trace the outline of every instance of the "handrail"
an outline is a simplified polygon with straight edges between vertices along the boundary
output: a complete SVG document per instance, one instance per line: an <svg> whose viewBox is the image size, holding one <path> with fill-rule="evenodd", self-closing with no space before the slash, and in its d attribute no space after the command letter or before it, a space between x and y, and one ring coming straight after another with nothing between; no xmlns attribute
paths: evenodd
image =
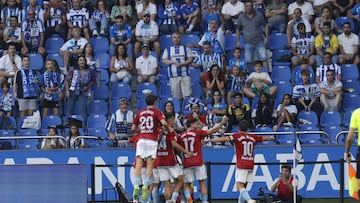
<svg viewBox="0 0 360 203"><path fill-rule="evenodd" d="M20 139L48 139L57 138L62 139L65 143L66 138L65 138L62 136L2 136L1 135L0 140L13 139L17 140Z"/></svg>
<svg viewBox="0 0 360 203"><path fill-rule="evenodd" d="M338 140L340 136L342 136L346 135L346 137L349 131L347 130L345 131L340 131L340 132L336 134L336 139L335 137L336 141L336 144L338 144ZM357 130L356 133L358 132Z"/></svg>

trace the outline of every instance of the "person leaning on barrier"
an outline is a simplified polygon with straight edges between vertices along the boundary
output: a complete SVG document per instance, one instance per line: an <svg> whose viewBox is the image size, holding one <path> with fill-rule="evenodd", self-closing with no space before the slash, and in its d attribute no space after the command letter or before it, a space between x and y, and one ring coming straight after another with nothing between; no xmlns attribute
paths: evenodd
<svg viewBox="0 0 360 203"><path fill-rule="evenodd" d="M360 108L356 108L358 109L354 110L351 116L350 122L348 135L345 144L345 158L348 163L352 162L351 161L351 155L349 151L352 143L352 141L355 136L356 131L360 132ZM358 148L358 149L356 157L356 161L357 165L356 170L356 176L358 184L359 186L360 184L360 157L359 153L360 147L359 149L360 143L360 139L358 139L358 144L357 142ZM358 192L360 195L360 190Z"/></svg>

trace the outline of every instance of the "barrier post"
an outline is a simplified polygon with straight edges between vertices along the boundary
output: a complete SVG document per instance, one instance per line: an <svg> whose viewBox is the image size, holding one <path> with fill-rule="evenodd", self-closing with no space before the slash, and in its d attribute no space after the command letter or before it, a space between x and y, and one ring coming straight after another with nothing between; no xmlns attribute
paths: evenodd
<svg viewBox="0 0 360 203"><path fill-rule="evenodd" d="M211 198L212 200L211 195L211 176L210 178L211 170L211 162L206 162L207 174L207 178L208 176L207 180L208 194L208 201L211 203Z"/></svg>
<svg viewBox="0 0 360 203"><path fill-rule="evenodd" d="M344 169L345 164L343 163L345 163L344 159L340 159L340 165L339 163L340 167L340 203L344 203L344 183L345 179L344 178L344 174L345 170Z"/></svg>
<svg viewBox="0 0 360 203"><path fill-rule="evenodd" d="M95 203L95 164L92 163L91 166L91 202L94 203Z"/></svg>

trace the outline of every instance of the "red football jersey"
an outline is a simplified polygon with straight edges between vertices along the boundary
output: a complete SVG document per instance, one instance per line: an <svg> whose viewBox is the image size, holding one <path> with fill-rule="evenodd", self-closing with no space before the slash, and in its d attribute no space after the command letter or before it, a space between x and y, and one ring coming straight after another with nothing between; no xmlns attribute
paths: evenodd
<svg viewBox="0 0 360 203"><path fill-rule="evenodd" d="M153 108L147 108L140 110L136 115L133 121L133 124L138 125L139 130L140 128L140 134L139 132L140 139L145 138L143 139L148 139L157 141L158 139L159 128L161 125L160 120L161 120L165 119L164 114L163 116L162 112L157 109Z"/></svg>
<svg viewBox="0 0 360 203"><path fill-rule="evenodd" d="M174 150L171 143L173 141L177 141L174 130L173 132L169 133L165 135L161 135L161 138L158 144L157 156L158 162L158 166L174 166L176 163Z"/></svg>
<svg viewBox="0 0 360 203"><path fill-rule="evenodd" d="M184 168L187 168L195 166L200 166L203 164L202 147L202 138L207 136L207 131L203 130L188 130L190 131L183 132L179 137L179 144L184 147L187 151L189 151L193 153L193 157L187 157L184 153L183 158L183 164Z"/></svg>
<svg viewBox="0 0 360 203"><path fill-rule="evenodd" d="M286 184L282 181L280 181L277 189L278 189L277 195L278 197L282 197L285 198L283 197L291 198L293 194L293 191L290 190ZM291 185L292 183L294 178L291 175L289 182Z"/></svg>
<svg viewBox="0 0 360 203"><path fill-rule="evenodd" d="M242 169L250 169L252 170L254 166L254 150L256 143L263 141L263 137L255 135L243 133L237 133L232 135L233 141L234 141L234 145L236 156L236 164L237 168Z"/></svg>

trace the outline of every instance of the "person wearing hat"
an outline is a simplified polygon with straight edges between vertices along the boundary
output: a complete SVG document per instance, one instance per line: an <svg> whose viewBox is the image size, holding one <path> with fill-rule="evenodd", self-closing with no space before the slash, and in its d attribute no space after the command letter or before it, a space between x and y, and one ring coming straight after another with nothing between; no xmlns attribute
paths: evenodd
<svg viewBox="0 0 360 203"><path fill-rule="evenodd" d="M158 69L158 65L157 58L150 54L150 48L149 44L143 44L142 49L142 55L137 58L136 59L136 64L135 66L137 70L138 75L137 79L138 83L147 82L155 82Z"/></svg>
<svg viewBox="0 0 360 203"><path fill-rule="evenodd" d="M149 11L145 11L142 20L141 20L136 24L135 33L136 40L134 48L134 57L138 57L142 44L149 44L151 48L153 48L158 55L159 57L161 53L161 51L160 44L158 40L159 40L159 28L157 23L153 20L151 20L150 16L151 16Z"/></svg>
<svg viewBox="0 0 360 203"><path fill-rule="evenodd" d="M112 140L118 137L127 139L128 135L132 132L130 130L132 125L134 116L134 112L129 109L129 102L127 98L121 98L119 101L119 108L113 113L112 113L111 117L107 122L105 126L105 130L106 129L108 133L108 137Z"/></svg>

